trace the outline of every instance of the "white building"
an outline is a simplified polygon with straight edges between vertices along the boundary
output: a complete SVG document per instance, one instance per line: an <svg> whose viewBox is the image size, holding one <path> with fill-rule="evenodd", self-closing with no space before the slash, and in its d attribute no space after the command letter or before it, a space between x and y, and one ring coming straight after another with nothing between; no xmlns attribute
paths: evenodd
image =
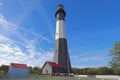
<svg viewBox="0 0 120 80"><path fill-rule="evenodd" d="M60 73L64 73L64 67L59 65L54 62L50 62L48 61L43 65L42 70L42 74L51 74Z"/></svg>
<svg viewBox="0 0 120 80"><path fill-rule="evenodd" d="M29 74L29 70L27 65L25 64L11 63L9 67L8 76L11 78L18 78L27 77Z"/></svg>

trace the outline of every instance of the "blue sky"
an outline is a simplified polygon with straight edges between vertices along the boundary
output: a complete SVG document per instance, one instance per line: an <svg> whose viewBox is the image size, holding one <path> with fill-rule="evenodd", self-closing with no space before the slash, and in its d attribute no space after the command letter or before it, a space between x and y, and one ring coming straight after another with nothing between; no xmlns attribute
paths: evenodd
<svg viewBox="0 0 120 80"><path fill-rule="evenodd" d="M58 4L63 4L65 8L67 14L65 19L66 25L66 33L68 42L70 58L71 58L71 63L73 67L83 68L86 67L94 67L109 66L108 62L112 59L109 55L109 51L113 46L114 42L120 41L120 36L119 38L120 32L120 1L118 0L68 0L70 1L64 0L0 0L0 62L1 60L0 65L4 64L8 65L12 62L23 63L27 64L30 66L38 66L42 67L42 66L45 62L46 61L53 61L55 37L55 33L56 21L55 16L56 8Z"/></svg>

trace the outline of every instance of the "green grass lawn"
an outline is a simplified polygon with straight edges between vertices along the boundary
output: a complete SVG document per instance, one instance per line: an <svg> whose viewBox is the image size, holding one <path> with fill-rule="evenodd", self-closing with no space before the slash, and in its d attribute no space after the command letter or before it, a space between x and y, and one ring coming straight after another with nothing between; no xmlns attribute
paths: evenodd
<svg viewBox="0 0 120 80"><path fill-rule="evenodd" d="M36 76L38 77L33 76L35 77L23 78L14 78L10 79L6 77L2 78L1 76L0 80L103 80L101 79L94 78L90 78L76 77L66 77L52 76ZM110 80L108 79L103 79L106 80Z"/></svg>

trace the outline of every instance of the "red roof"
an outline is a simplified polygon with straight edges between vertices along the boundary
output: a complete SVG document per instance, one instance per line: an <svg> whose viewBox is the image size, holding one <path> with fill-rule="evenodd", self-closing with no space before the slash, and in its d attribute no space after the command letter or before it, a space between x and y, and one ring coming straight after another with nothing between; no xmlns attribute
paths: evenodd
<svg viewBox="0 0 120 80"><path fill-rule="evenodd" d="M15 63L11 63L12 68L13 67L20 68L28 68L26 64L21 64Z"/></svg>
<svg viewBox="0 0 120 80"><path fill-rule="evenodd" d="M56 68L64 68L64 67L59 65L54 62L46 62L49 64L53 67Z"/></svg>

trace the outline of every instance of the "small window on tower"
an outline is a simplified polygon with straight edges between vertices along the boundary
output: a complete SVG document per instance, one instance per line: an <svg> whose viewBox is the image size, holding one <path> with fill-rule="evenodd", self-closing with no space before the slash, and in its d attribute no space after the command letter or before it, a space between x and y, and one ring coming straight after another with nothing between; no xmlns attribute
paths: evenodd
<svg viewBox="0 0 120 80"><path fill-rule="evenodd" d="M57 53L57 50L54 51Z"/></svg>

